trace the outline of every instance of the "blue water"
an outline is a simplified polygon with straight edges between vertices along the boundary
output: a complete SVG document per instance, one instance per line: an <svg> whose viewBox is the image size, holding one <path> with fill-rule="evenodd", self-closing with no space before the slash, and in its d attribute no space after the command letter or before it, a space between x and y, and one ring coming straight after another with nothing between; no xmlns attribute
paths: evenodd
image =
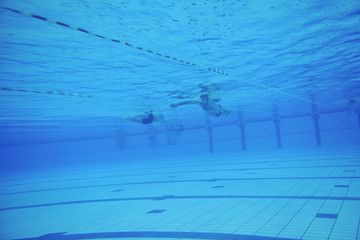
<svg viewBox="0 0 360 240"><path fill-rule="evenodd" d="M34 238L45 235L64 232L71 235L49 235L43 239L93 239L97 238L162 239L359 239L360 190L358 166L360 149L360 2L355 0L335 1L206 1L83 1L1 0L0 5L0 170L1 174L0 199L0 239ZM211 88L211 99L230 111L230 115L213 116L198 104L170 106L185 101L199 101L205 87ZM150 111L163 116L163 121L144 124L128 120Z"/></svg>

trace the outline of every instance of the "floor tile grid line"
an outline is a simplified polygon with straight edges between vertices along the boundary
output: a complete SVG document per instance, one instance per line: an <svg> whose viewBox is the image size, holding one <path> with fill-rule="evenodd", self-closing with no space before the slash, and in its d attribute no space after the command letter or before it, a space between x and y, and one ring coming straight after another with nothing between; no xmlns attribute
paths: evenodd
<svg viewBox="0 0 360 240"><path fill-rule="evenodd" d="M253 208L253 207L258 205L258 204L262 202L262 200L260 199L255 199L255 200L251 205L244 209L242 209L242 211L237 214L229 219L228 222L225 223L218 226L219 227L214 228L214 232L215 232L219 229L225 225L229 222L231 222L239 216L243 214L247 211L248 211ZM235 208L236 208L236 206L232 207ZM233 233L235 231L234 229ZM250 198L249 200L251 201Z"/></svg>
<svg viewBox="0 0 360 240"><path fill-rule="evenodd" d="M231 233L235 234L235 232L239 231L245 224L253 219L259 214L270 206L279 199L275 199L272 201L265 207L255 214L249 219L248 219L246 223L243 224L234 231ZM300 180L293 184L294 185L289 186L287 190L280 195L283 196L292 189L296 187L297 184L301 183L301 180Z"/></svg>
<svg viewBox="0 0 360 240"><path fill-rule="evenodd" d="M237 230L238 231L242 228L249 222L257 217L257 216L270 207L276 202L280 199L275 199L272 201L266 206L254 215L249 219L248 220L247 222L243 224L237 229L233 232L234 234ZM259 229L252 235L257 235L255 234L261 230ZM287 202L286 205L288 205L291 200ZM269 219L265 224L270 221ZM275 216L273 215L271 218L272 218ZM275 214L276 215L278 212ZM264 227L264 224L263 225Z"/></svg>
<svg viewBox="0 0 360 240"><path fill-rule="evenodd" d="M182 214L178 216L171 221L168 221L162 226L166 227L170 226L174 223L179 222L179 220L184 219L184 217L189 216L193 213L191 209L190 211L181 211ZM204 202L199 201L195 204L191 204L192 209L194 208L198 210L204 208L206 208L206 205L202 203ZM175 228L174 228L170 230L176 231L180 229L190 223L188 222L186 222L181 225L177 224L179 225ZM193 218L192 221L194 220Z"/></svg>
<svg viewBox="0 0 360 240"><path fill-rule="evenodd" d="M305 235L313 223L316 218L316 214L315 214L311 221L308 225L306 229L303 233L300 239L303 239ZM322 208L326 202L326 199L325 199L319 208L317 213L319 213L319 212ZM343 160L343 161L339 162L339 167L340 166L343 167L343 165L341 165L340 164L343 164L343 162L344 161L348 160L348 159L344 157ZM333 187L329 192L327 196L328 197L330 196L334 189ZM339 181L339 178L338 180L337 178L335 186ZM345 167L346 169L346 166Z"/></svg>
<svg viewBox="0 0 360 240"><path fill-rule="evenodd" d="M182 227L183 228L189 225L190 225L198 219L199 219L205 215L205 216L209 213L202 210L208 209L207 208L208 206L201 201L196 201L192 203L187 203L191 206L191 210L189 211L184 211L184 214L183 214L175 219L170 223L171 222L168 222L162 227L167 226L168 226L175 222L180 222L178 221L188 217L190 217L190 219L188 218L187 221L181 224L177 224L177 227L173 228L172 231L179 231L177 230L183 231ZM195 208L198 212L202 212L202 214L196 215L194 216L193 208L194 210Z"/></svg>
<svg viewBox="0 0 360 240"><path fill-rule="evenodd" d="M139 230L139 231L143 230L143 226L144 228L148 223L148 221L145 221L144 218L144 214L147 214L144 212L140 212L140 211L133 214L130 220L126 221L126 223L122 223L122 228L124 229L128 229L132 231L136 231ZM152 207L153 202L152 201L148 201L142 204L142 208L146 208L153 209L153 205ZM143 219L143 222L136 220L136 224L134 224L134 219ZM127 206L129 205L124 205ZM126 202L125 204L127 204Z"/></svg>
<svg viewBox="0 0 360 240"><path fill-rule="evenodd" d="M243 215L250 211L256 210L256 209L259 204L260 206L262 202L261 199L255 199L255 200L251 205L244 209L240 212L239 212L234 216L232 218L228 219L228 221L223 224L220 225L213 230L216 231L219 229L220 229L225 226L229 223L231 223L235 220L239 218L239 216ZM230 232L228 233L232 233L236 232L239 228L237 225L236 228ZM248 221L249 220L245 221L248 222ZM272 200L271 202L273 202Z"/></svg>
<svg viewBox="0 0 360 240"><path fill-rule="evenodd" d="M208 207L201 202L203 201L195 201L196 205L199 205L195 208L198 210L202 209L203 208L207 209L205 208ZM191 216L193 213L192 212L184 211L185 214L182 214L182 217ZM177 220L182 218L180 217L181 218L177 217L179 218L173 220L173 221L167 223L166 225L171 225L172 222L177 221L179 221ZM191 204L191 208L194 208L195 207L194 204ZM185 223L181 226L184 226L190 223L188 222L186 223ZM198 218L202 217L201 216L201 215L197 217ZM143 225L146 227L148 224ZM203 215L208 213L205 212ZM194 219L190 220L193 221L194 221ZM229 201L231 201L230 199ZM178 202L177 200L176 202ZM165 226L164 224L163 226ZM177 230L176 228L175 230Z"/></svg>
<svg viewBox="0 0 360 240"><path fill-rule="evenodd" d="M298 214L308 203L311 199L307 199L299 209L283 228L280 230L276 236L277 239L279 236L286 228ZM315 190L311 196L314 196L318 190L320 190L324 184L325 184L328 179L324 179L321 184L319 184L318 188ZM301 194L305 189L306 191L306 187L304 187L297 195L297 196ZM311 185L313 181L312 181L306 186L310 186ZM322 169L322 172L325 172L326 170L327 169ZM337 170L335 169L334 168L332 172L334 172ZM292 199L291 201L293 201Z"/></svg>
<svg viewBox="0 0 360 240"><path fill-rule="evenodd" d="M234 204L233 201L229 201L229 203L233 203L231 207L227 209L228 210L224 212L223 211L222 216L227 215L225 216L229 216L230 222L229 220L225 221L223 221L215 226L212 230L212 232L219 232L218 230L222 228L228 224L229 221L230 223L232 219L237 218L237 216L241 215L247 211L255 206L257 206L261 201L257 199L252 200L248 199L240 201L242 205L251 204L251 205L247 207L243 207L240 212L237 211L239 211L238 207L239 208L238 204ZM198 227L202 227L207 225L207 224L215 221L216 223L216 219L220 216L215 216L207 222ZM236 211L237 213L236 215L230 214ZM252 204L252 201L256 201L254 202ZM229 233L231 232L227 232L225 233Z"/></svg>
<svg viewBox="0 0 360 240"><path fill-rule="evenodd" d="M180 230L190 224L194 221L198 219L200 219L208 214L208 212L204 212L203 214L199 215L195 218L190 221L192 222L188 222L178 226L178 227L175 228L175 232L176 230ZM207 224L202 223L204 224L199 225L195 228L194 228L190 231L195 231L205 225ZM217 205L216 207L211 210L214 211L215 211L215 210L220 208L223 206L221 205ZM226 202L232 202L232 200L230 199ZM209 220L208 221L208 222L212 220L211 219ZM201 204L203 204L202 202ZM205 203L204 205L206 205Z"/></svg>
<svg viewBox="0 0 360 240"><path fill-rule="evenodd" d="M89 177L85 177L87 178L82 177L78 178L72 178L68 180L66 179L58 180L61 181L67 181L80 179L79 180L85 179L102 178L106 178L103 176L99 177L93 176ZM290 163L294 162L313 161L319 161L319 159L310 159L306 160L293 160L285 161L286 162L290 162ZM130 171L140 171L147 170L160 169L157 167L153 167L155 168L134 169L130 169ZM238 165L249 164L253 164L254 162L246 162L244 163L232 163L229 165ZM208 163L204 163L206 164L196 165L190 165L187 167L192 167L196 166L201 167L209 166ZM18 185L27 184L25 185L32 184L43 183L41 182L35 182L31 183L24 183L14 184L10 186ZM263 162L255 162L257 163L269 163L278 162L283 163L284 161L265 161L267 162L261 161ZM215 165L210 165L213 166L226 166L230 164L213 164ZM104 171L107 172L119 172L119 170L112 170L110 171ZM31 176L32 179L36 178L40 178L41 179L45 177L35 177ZM330 159L328 158L324 158L321 160L327 161ZM333 158L329 160L338 160L341 158ZM5 187L10 185L0 185L0 187ZM122 171L129 172L129 170L125 169L124 170L120 170ZM72 174L69 175L79 175L76 173ZM110 177L114 176L115 177L118 175L111 175ZM168 168L175 168L173 167L165 167ZM99 171L94 173L99 174ZM24 180L25 180L29 178L24 178ZM83 173L86 174L90 174L88 173ZM56 180L51 180L54 181L58 181Z"/></svg>
<svg viewBox="0 0 360 240"><path fill-rule="evenodd" d="M327 239L329 240L331 236L333 230L337 222L337 218L336 218L332 226L329 234ZM343 206L344 202L344 200L342 200L341 203L340 207L337 213L339 215ZM347 188L345 194L344 198L345 197L346 197L349 191L349 188ZM351 178L349 186L350 184L351 186L352 181L353 183L353 178L352 180ZM356 172L355 170L352 174L352 176L354 176ZM353 154L352 158L349 159L355 158L355 154ZM358 168L359 167L354 168L357 170Z"/></svg>
<svg viewBox="0 0 360 240"><path fill-rule="evenodd" d="M251 205L244 209L239 213L235 216L232 218L235 218L240 215L241 215L245 212L250 209L254 206L257 206L260 201L261 203L261 200L256 200L254 199L254 200L250 200L249 203L252 203L250 202L255 200L255 203L254 201ZM215 228L214 230L216 230L224 226L227 223L224 223L220 225ZM235 210L237 206L236 205L232 205L234 206L230 208L229 207L228 212L231 212L235 207ZM210 223L212 221L218 217L214 217L214 218L209 220L208 222ZM202 224L204 225L208 224L206 223ZM243 201L242 199L241 201ZM223 214L225 214L224 212Z"/></svg>
<svg viewBox="0 0 360 240"><path fill-rule="evenodd" d="M295 184L294 182L294 186L289 188L288 190L289 190L294 187L299 183L301 183L301 180L297 181Z"/></svg>
<svg viewBox="0 0 360 240"><path fill-rule="evenodd" d="M302 210L310 201L312 199L307 199L293 216L285 225L279 232L276 236L278 239L281 234L286 228L295 218ZM313 192L311 196L313 196L321 189L328 179L323 179L322 183L320 184L319 185L315 191ZM332 173L328 175L332 175L336 170L336 168L334 168L333 170L332 168ZM324 172L327 169L323 169Z"/></svg>
<svg viewBox="0 0 360 240"><path fill-rule="evenodd" d="M257 230L255 234L256 234L263 229L266 225L267 224L273 220L280 212L284 209L293 201L294 201L294 199L290 199L282 208L277 211L275 215L274 215L265 223ZM299 191L296 195L297 196L299 196L308 186L312 185L315 180L314 179L312 180ZM301 181L302 180L298 181L301 182Z"/></svg>
<svg viewBox="0 0 360 240"><path fill-rule="evenodd" d="M232 218L230 219L233 219L237 217L237 216L242 214L253 207L254 206L258 205L258 203L262 202L261 199L257 199L253 204L246 209L243 209L242 211ZM222 226L224 225L220 225L220 226L215 229L215 230L221 227ZM232 207L235 208L235 207L236 206Z"/></svg>

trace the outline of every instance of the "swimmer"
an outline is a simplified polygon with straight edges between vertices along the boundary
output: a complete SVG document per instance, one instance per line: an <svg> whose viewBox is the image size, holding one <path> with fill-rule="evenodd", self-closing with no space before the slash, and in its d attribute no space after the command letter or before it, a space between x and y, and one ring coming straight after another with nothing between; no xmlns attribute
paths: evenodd
<svg viewBox="0 0 360 240"><path fill-rule="evenodd" d="M209 94L207 93L200 95L200 97L201 101L186 101L173 104L170 105L170 107L177 107L183 105L193 104L197 104L205 111L209 114L214 116L218 117L222 115L228 115L232 112L230 111L225 109L219 104L217 103L221 100L217 98L209 98Z"/></svg>
<svg viewBox="0 0 360 240"><path fill-rule="evenodd" d="M144 124L149 124L157 122L162 122L163 120L163 115L159 113L153 113L153 111L148 111L150 112L146 112L143 114L132 117L124 118L121 119L126 120L137 122Z"/></svg>

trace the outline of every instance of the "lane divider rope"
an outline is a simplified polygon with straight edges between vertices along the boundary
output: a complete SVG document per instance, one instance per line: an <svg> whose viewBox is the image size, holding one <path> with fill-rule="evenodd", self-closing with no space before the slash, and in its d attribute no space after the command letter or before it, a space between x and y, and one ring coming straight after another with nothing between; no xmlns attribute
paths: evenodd
<svg viewBox="0 0 360 240"><path fill-rule="evenodd" d="M92 96L91 95L76 93L70 93L55 91L40 91L34 90L16 89L4 87L0 87L0 90L3 91L21 92L33 93L42 94L48 94L57 95L68 96L81 97L88 98L92 98Z"/></svg>
<svg viewBox="0 0 360 240"><path fill-rule="evenodd" d="M191 66L200 68L201 69L205 69L211 72L227 76L230 75L225 71L210 67L204 68L192 62L183 60L179 58L174 57L154 51L146 49L142 47L136 46L127 42L122 41L104 36L97 34L79 27L75 27L65 23L47 18L36 14L31 14L27 13L14 9L2 6L0 7L4 9L18 14L32 17L33 18L48 22L53 23L60 26L71 29L100 38L108 40L115 43L121 44L125 46L133 48L144 52L162 57L183 63ZM258 86L266 89L275 91L302 101L312 103L322 107L328 108L327 107L314 101L295 95L279 89L267 86L263 84L255 83L244 80L252 85ZM62 95L70 95L68 94L59 94ZM75 96L74 94L69 96ZM32 92L31 90L27 92ZM88 95L83 95L86 96Z"/></svg>
<svg viewBox="0 0 360 240"><path fill-rule="evenodd" d="M208 71L223 75L228 76L228 73L216 68L210 67L204 68L192 62L188 61L175 57L170 56L166 54L159 53L155 51L149 50L139 46L133 45L133 44L108 37L97 34L79 27L72 26L66 23L59 21L54 20L35 14L31 14L10 8L2 6L1 8L12 12L15 13L32 17L40 20L45 21L56 24L60 26L75 30L84 33L103 39L105 39L115 43L121 44L125 46L133 48L144 52L162 57L195 67L199 67L199 68L208 70Z"/></svg>

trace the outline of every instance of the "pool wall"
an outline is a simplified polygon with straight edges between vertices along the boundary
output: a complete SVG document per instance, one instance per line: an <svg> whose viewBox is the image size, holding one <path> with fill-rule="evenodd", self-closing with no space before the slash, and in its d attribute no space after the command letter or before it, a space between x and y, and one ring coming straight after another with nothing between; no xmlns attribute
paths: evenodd
<svg viewBox="0 0 360 240"><path fill-rule="evenodd" d="M5 146L0 148L0 152L3 157L0 167L3 171L20 170L32 168L42 168L92 163L103 164L121 161L132 161L136 159L179 157L190 157L210 154L209 129L205 125L201 128L184 129L179 136L175 136L176 140L169 141L169 132L151 126L151 133L121 135L120 140L115 137L74 141L54 142L13 146ZM360 132L357 115L350 115L345 112L336 112L329 114L325 114L320 117L319 122L320 128L321 146L327 147L331 146L354 145L360 145ZM298 148L310 148L317 147L313 118L309 117L297 117L295 118L288 118L280 121L281 148L285 149ZM245 138L246 152L272 150L278 150L275 126L273 121L260 121L245 124ZM211 131L213 140L212 147L214 155L224 154L243 153L241 130L237 124L229 125L213 126Z"/></svg>

